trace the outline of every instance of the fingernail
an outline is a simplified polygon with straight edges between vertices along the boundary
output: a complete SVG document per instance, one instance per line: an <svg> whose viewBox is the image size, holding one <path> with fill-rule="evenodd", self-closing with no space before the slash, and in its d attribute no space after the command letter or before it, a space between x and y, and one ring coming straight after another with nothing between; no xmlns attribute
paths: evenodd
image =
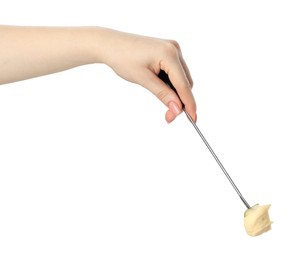
<svg viewBox="0 0 306 260"><path fill-rule="evenodd" d="M179 107L175 102L171 101L169 104L169 108L172 113L176 116L178 116L181 112L179 108Z"/></svg>

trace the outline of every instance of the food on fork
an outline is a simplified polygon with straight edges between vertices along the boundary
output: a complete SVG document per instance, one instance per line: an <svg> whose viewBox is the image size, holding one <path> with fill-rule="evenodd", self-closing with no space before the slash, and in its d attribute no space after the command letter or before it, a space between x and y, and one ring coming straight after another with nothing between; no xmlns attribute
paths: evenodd
<svg viewBox="0 0 306 260"><path fill-rule="evenodd" d="M256 236L260 235L265 232L271 230L271 226L272 222L270 220L269 214L268 212L271 205L272 204L266 205L262 205L261 207L258 203L252 207L246 210L244 214L244 223L245 229L248 235L252 236Z"/></svg>

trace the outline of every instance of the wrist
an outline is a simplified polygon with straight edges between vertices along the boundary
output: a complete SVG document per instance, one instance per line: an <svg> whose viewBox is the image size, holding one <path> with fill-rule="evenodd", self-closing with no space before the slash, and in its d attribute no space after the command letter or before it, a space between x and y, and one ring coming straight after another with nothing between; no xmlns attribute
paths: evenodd
<svg viewBox="0 0 306 260"><path fill-rule="evenodd" d="M115 31L113 30L101 27L90 27L89 29L91 37L90 38L90 44L88 45L89 49L89 52L91 56L93 63L98 63L107 64L107 60L111 57L110 51L114 34Z"/></svg>

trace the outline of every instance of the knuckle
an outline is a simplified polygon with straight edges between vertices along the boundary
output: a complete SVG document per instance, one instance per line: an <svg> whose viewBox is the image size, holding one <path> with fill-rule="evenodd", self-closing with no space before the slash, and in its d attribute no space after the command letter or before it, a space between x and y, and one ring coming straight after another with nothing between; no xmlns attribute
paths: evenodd
<svg viewBox="0 0 306 260"><path fill-rule="evenodd" d="M166 42L165 40L163 47L163 51L168 55L177 55L178 51L179 53L180 47L177 41L173 40L167 40Z"/></svg>
<svg viewBox="0 0 306 260"><path fill-rule="evenodd" d="M161 90L156 93L156 97L163 102L164 102L166 98L169 94L169 91L165 90Z"/></svg>
<svg viewBox="0 0 306 260"><path fill-rule="evenodd" d="M168 40L168 44L172 45L173 46L178 50L180 49L180 47L179 43L175 40Z"/></svg>
<svg viewBox="0 0 306 260"><path fill-rule="evenodd" d="M191 90L192 89L194 85L193 82L187 81L189 82L188 86Z"/></svg>
<svg viewBox="0 0 306 260"><path fill-rule="evenodd" d="M193 83L191 82L186 78L185 79L181 84L181 89L187 91L191 90L193 87Z"/></svg>

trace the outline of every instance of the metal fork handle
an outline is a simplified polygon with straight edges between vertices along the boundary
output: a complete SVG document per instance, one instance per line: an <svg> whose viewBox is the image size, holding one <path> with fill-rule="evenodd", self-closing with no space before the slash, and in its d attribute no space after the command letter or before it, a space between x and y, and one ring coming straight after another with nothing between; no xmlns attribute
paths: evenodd
<svg viewBox="0 0 306 260"><path fill-rule="evenodd" d="M180 98L176 90L172 84L167 74L162 70L161 70L158 76L162 80L173 90L175 91L181 101L183 106L183 110L185 113L188 119L191 123L201 138L212 155L218 164L229 181L244 204L248 209L251 208L239 190L221 162L213 150L204 136L190 115L186 110L184 104Z"/></svg>

